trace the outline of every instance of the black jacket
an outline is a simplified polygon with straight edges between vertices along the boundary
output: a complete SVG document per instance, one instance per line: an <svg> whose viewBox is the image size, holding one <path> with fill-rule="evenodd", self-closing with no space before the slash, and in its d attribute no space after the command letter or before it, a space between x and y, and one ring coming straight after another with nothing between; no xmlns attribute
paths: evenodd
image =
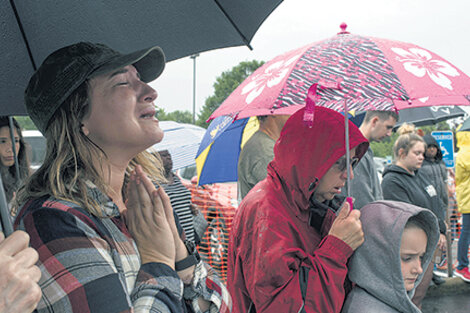
<svg viewBox="0 0 470 313"><path fill-rule="evenodd" d="M420 170L420 173L426 176L436 189L437 192L442 202L442 206L444 210L448 207L447 176L447 169L443 160L442 159L442 152L437 142L433 136L428 134L423 137L425 141L427 146L433 146L437 147L437 153L435 159L433 160L425 156L425 159ZM444 211L444 217L446 212Z"/></svg>
<svg viewBox="0 0 470 313"><path fill-rule="evenodd" d="M400 201L416 205L417 206L431 210L437 217L439 221L440 232L445 234L446 228L444 221L443 211L441 202L434 187L429 180L418 171L413 175L409 173L404 169L396 165L391 165L386 167L383 174L382 187L384 199L389 200Z"/></svg>

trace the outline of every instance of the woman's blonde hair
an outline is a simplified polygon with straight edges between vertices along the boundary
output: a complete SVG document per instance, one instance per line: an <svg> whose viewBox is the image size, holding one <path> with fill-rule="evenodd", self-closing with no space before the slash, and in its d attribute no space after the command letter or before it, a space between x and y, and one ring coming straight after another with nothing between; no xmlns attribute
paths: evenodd
<svg viewBox="0 0 470 313"><path fill-rule="evenodd" d="M136 156L131 160L127 169L125 179L123 191L126 188L128 180L129 175L134 169L136 165L140 165L145 173L147 174L154 184L159 185L168 183L167 179L165 178L163 164L162 160L158 153L152 153L147 151L143 151ZM124 193L123 195L124 199L125 197Z"/></svg>
<svg viewBox="0 0 470 313"><path fill-rule="evenodd" d="M73 92L58 109L50 121L45 134L47 141L46 155L42 165L30 178L18 194L18 205L30 199L51 195L56 198L77 203L95 215L101 216L101 211L98 203L89 197L87 193L87 182L93 182L102 192L107 192L110 188L104 181L100 174L104 172L102 168L96 169L92 160L107 158L104 152L87 137L82 131L82 120L90 112L90 106L88 94L89 86L87 80Z"/></svg>
<svg viewBox="0 0 470 313"><path fill-rule="evenodd" d="M417 142L421 142L425 145L424 139L415 132L415 125L405 123L398 128L397 132L399 136L396 140L393 147L394 157L396 161L399 157L400 150L403 149L403 153L404 152L406 156L413 145Z"/></svg>

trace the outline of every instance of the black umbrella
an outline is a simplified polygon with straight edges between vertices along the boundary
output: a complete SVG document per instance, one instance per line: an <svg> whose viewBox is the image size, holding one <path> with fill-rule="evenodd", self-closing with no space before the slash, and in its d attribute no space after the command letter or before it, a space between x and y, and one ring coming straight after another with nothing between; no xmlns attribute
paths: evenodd
<svg viewBox="0 0 470 313"><path fill-rule="evenodd" d="M270 13L280 4L282 0L143 0L136 1L124 0L20 0L2 0L0 4L0 33L1 37L0 52L0 67L2 71L0 75L0 94L2 101L0 108L0 115L21 115L26 113L23 103L23 92L33 72L46 56L57 49L79 41L86 41L103 43L123 53L158 45L163 49L169 61L212 49L244 45L248 46L257 30Z"/></svg>
<svg viewBox="0 0 470 313"><path fill-rule="evenodd" d="M459 129L458 127L458 131L470 131L470 118L467 118L463 123Z"/></svg>
<svg viewBox="0 0 470 313"><path fill-rule="evenodd" d="M447 120L463 116L467 113L461 107L457 106L431 106L429 107L422 107L406 109L399 111L399 122L395 125L395 129L405 123L411 123L417 126L422 126L434 124Z"/></svg>
<svg viewBox="0 0 470 313"><path fill-rule="evenodd" d="M146 48L157 45L163 49L168 61L205 51L220 48L246 45L251 49L250 42L261 24L283 0L158 0L82 0L78 1L70 0L1 0L0 5L0 71L0 115L27 115L23 102L23 94L30 77L47 55L60 48L81 41L86 41L103 43L123 53ZM0 215L5 235L11 234L11 223L0 176Z"/></svg>
<svg viewBox="0 0 470 313"><path fill-rule="evenodd" d="M395 125L394 130L395 130L403 124L406 123L411 123L417 126L422 126L436 124L443 121L454 118L460 117L465 115L466 113L463 109L458 106L432 106L428 107L421 107L399 110L399 122ZM360 112L349 118L353 123L359 127L361 125L365 115L365 112Z"/></svg>

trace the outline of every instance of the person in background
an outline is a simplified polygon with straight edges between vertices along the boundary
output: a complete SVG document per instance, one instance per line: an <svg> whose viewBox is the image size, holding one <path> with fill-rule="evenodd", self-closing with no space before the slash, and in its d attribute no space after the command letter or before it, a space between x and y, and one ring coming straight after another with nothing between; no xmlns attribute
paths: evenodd
<svg viewBox="0 0 470 313"><path fill-rule="evenodd" d="M38 253L33 249L28 247L29 241L29 235L22 231L15 231L6 240L0 231L0 312L23 312L25 313L32 312L36 307L41 298L41 290L37 283L41 276L41 271L35 264L38 259Z"/></svg>
<svg viewBox="0 0 470 313"><path fill-rule="evenodd" d="M173 208L178 216L180 222L186 234L186 239L198 244L202 235L196 233L194 225L195 219L199 212L197 206L191 203L191 192L181 183L181 179L172 171L173 167L173 163L171 155L168 150L158 151L163 163L164 172L167 183L163 184L162 185L169 197Z"/></svg>
<svg viewBox="0 0 470 313"><path fill-rule="evenodd" d="M444 216L446 216L449 199L448 198L448 190L447 185L448 179L446 166L442 158L443 157L442 152L435 138L430 134L426 134L423 138L426 144L426 149L422 166L420 171L423 175L427 176L428 180L432 183L435 188L438 195L441 200L444 211Z"/></svg>
<svg viewBox="0 0 470 313"><path fill-rule="evenodd" d="M391 201L379 201L368 204L361 209L361 222L363 227L365 242L355 252L351 258L349 265L348 278L354 283L354 287L347 297L341 313L358 313L395 312L420 313L420 309L410 300L417 285L421 280L425 271L433 256L439 237L437 219L433 213L428 210L407 203Z"/></svg>
<svg viewBox="0 0 470 313"><path fill-rule="evenodd" d="M0 173L1 171L3 185L7 201L11 207L17 191L19 188L30 174L30 169L26 144L23 138L20 126L14 117L13 119L15 144L13 145L11 140L9 122L9 118L6 116L0 116ZM14 145L18 161L19 178L17 176L15 165L15 161L13 149Z"/></svg>
<svg viewBox="0 0 470 313"><path fill-rule="evenodd" d="M458 210L462 215L462 226L460 236L458 242L458 250L457 254L458 264L456 270L454 271L455 275L467 282L470 282L469 260L468 255L470 240L470 132L465 131L461 131L456 133L457 139L457 145L459 149L456 159L455 177L457 200Z"/></svg>
<svg viewBox="0 0 470 313"><path fill-rule="evenodd" d="M178 232L169 198L162 188L156 188L139 165L127 176L130 161L163 138L163 133L155 116L157 92L147 84L161 75L165 65L165 56L158 46L124 55L102 44L81 42L60 49L49 55L31 78L25 92L25 101L29 116L47 140L46 156L42 165L32 176L18 194L18 201L22 204L14 226L31 234L31 246L39 252L38 264L43 274L39 283L43 296L37 307L38 312L182 312L231 311L230 296L216 275L208 271L199 258L194 246L182 240ZM147 162L145 158L136 163Z"/></svg>
<svg viewBox="0 0 470 313"><path fill-rule="evenodd" d="M360 209L365 205L371 202L383 199L383 195L372 150L370 146L369 149L354 170L354 178L351 182L350 191L351 196L355 199L354 206L355 209ZM398 120L398 114L394 111L367 111L363 121L359 129L364 137L370 142L379 142L386 138L390 137L393 129ZM342 194L346 195L347 186L342 190Z"/></svg>
<svg viewBox="0 0 470 313"><path fill-rule="evenodd" d="M339 194L345 183L348 170L353 177L352 168L366 152L368 143L354 124L350 121L350 166L347 168L344 117L339 113L323 107L316 107L312 128L305 125L303 120L305 108L300 109L288 119L274 148L274 159L268 166L268 176L254 187L243 200L236 211L229 240L227 285L234 299L234 312L340 312L346 292L344 287L347 271L347 261L354 251L364 241L358 210L350 211L350 207Z"/></svg>
<svg viewBox="0 0 470 313"><path fill-rule="evenodd" d="M446 220L448 205L449 201L448 194L448 182L447 169L442 157L442 152L435 138L431 134L427 134L423 136L423 138L426 144L426 150L424 156L424 160L420 171L433 185L442 203L441 205L443 212L444 220ZM432 280L437 286L445 282L445 280L437 275L433 274Z"/></svg>
<svg viewBox="0 0 470 313"><path fill-rule="evenodd" d="M439 237L438 248L443 251L446 246L446 227L444 219L441 201L433 185L427 178L421 174L420 169L423 162L426 146L423 138L414 132L414 126L409 124L403 124L398 130L399 136L396 140L393 148L395 163L385 168L383 175L382 186L383 194L385 200L401 201L431 210L438 217L440 235ZM432 278L434 264L432 262L427 269L420 284L417 286L415 294L412 300L418 308L421 308L421 303L426 293Z"/></svg>
<svg viewBox="0 0 470 313"><path fill-rule="evenodd" d="M267 166L272 160L274 156L273 150L275 142L278 138L285 123L289 117L289 115L266 115L264 116L257 116L259 124L259 128L245 144L240 154L238 164L238 187L239 201L244 198L249 191L260 181L264 179L267 175Z"/></svg>

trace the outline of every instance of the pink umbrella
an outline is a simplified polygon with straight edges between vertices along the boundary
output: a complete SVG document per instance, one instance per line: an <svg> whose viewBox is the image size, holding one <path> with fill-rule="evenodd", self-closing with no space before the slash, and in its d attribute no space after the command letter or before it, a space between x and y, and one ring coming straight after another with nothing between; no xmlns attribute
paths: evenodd
<svg viewBox="0 0 470 313"><path fill-rule="evenodd" d="M224 102L211 116L210 120L219 116L228 115L238 119L256 115L291 114L304 105L308 90L311 85L316 84L320 87L316 91L315 104L341 111L346 103L348 110L400 110L406 108L441 105L470 105L470 78L457 68L434 53L413 44L376 38L369 38L351 34L345 30L347 24L341 24L342 31L334 37L287 52L266 63L246 79Z"/></svg>

